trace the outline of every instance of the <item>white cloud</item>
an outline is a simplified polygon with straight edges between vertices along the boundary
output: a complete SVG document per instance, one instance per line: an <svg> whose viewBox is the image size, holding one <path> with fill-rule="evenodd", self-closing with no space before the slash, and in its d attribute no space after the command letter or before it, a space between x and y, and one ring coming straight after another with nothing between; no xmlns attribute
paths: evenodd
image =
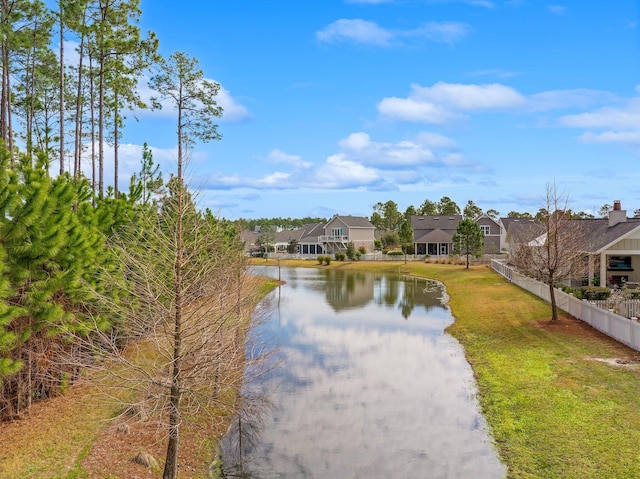
<svg viewBox="0 0 640 479"><path fill-rule="evenodd" d="M455 141L443 135L437 133L427 132L422 132L418 134L418 141L422 144L429 147L433 148L442 149L448 149L457 147Z"/></svg>
<svg viewBox="0 0 640 479"><path fill-rule="evenodd" d="M414 98L403 98L392 97L388 98L384 98L377 106L379 113L384 116L393 119L439 125L451 122L459 116L455 113L435 104L418 100Z"/></svg>
<svg viewBox="0 0 640 479"><path fill-rule="evenodd" d="M373 142L367 133L359 132L350 135L338 143L343 150L343 155L348 155L349 158L362 164L373 166L385 170L410 167L437 162L437 157L432 150L419 141L400 141L396 143L380 142Z"/></svg>
<svg viewBox="0 0 640 479"><path fill-rule="evenodd" d="M435 42L452 43L461 39L468 35L471 29L468 24L457 22L429 22L416 29L398 33L404 36L411 36L424 37Z"/></svg>
<svg viewBox="0 0 640 479"><path fill-rule="evenodd" d="M270 152L266 159L288 167L263 176L254 178L238 175L217 175L210 183L210 188L224 188L231 189L240 188L273 189L305 188L321 190L365 188L379 190L387 190L398 189L399 185L416 185L421 183L425 175L425 168L439 168L445 166L451 166L469 171L477 167L459 152L454 141L440 134L431 132L423 132L412 138L393 143L373 141L367 132L354 132L338 142L339 151L329 156L320 165L303 161L298 155L291 155L277 149Z"/></svg>
<svg viewBox="0 0 640 479"><path fill-rule="evenodd" d="M312 166L312 163L308 162L302 162L300 155L291 155L279 149L274 149L268 154L267 159L269 162L287 164L295 167L302 168L307 168Z"/></svg>
<svg viewBox="0 0 640 479"><path fill-rule="evenodd" d="M440 125L450 123L474 112L503 112L526 113L566 109L585 108L600 104L610 104L617 101L613 95L607 92L586 89L554 90L537 93L527 96L513 88L499 83L485 84L457 84L438 82L431 86L412 85L410 95L406 98L390 97L382 99L377 106L381 116L391 119ZM590 121L581 114L576 116L567 116L560 120L568 126L578 126L574 123ZM611 116L617 116L620 121L628 124L628 120L617 112Z"/></svg>
<svg viewBox="0 0 640 479"><path fill-rule="evenodd" d="M252 116L248 109L232 96L230 91L221 85L217 95L215 98L216 102L223 110L223 115L216 121L223 122L241 122L252 118ZM175 106L170 100L166 99L161 102L161 109L157 110L138 110L134 112L138 117L149 116L164 118L175 118ZM148 85L149 77L142 77L138 87L138 92L143 102L150 106L152 97L157 96L157 92L153 91ZM217 83L215 80L210 79L208 80Z"/></svg>
<svg viewBox="0 0 640 479"><path fill-rule="evenodd" d="M636 96L625 101L617 99L610 95L606 106L589 111L561 116L557 122L562 126L587 130L580 136L580 140L586 143L617 143L636 147L640 141L640 95L640 89L636 87Z"/></svg>
<svg viewBox="0 0 640 479"><path fill-rule="evenodd" d="M367 133L361 132L350 134L346 139L340 140L339 146L345 149L356 150L361 150L367 147L370 143L370 137Z"/></svg>
<svg viewBox="0 0 640 479"><path fill-rule="evenodd" d="M240 122L251 118L251 115L248 109L237 101L225 87L221 86L216 99L218 105L223 108L223 114L220 121Z"/></svg>
<svg viewBox="0 0 640 479"><path fill-rule="evenodd" d="M583 89L568 89L566 90L551 90L530 95L527 99L529 105L529 109L533 111L543 111L573 108L587 108L595 104L603 104L615 102L614 96L607 92L595 90Z"/></svg>
<svg viewBox="0 0 640 479"><path fill-rule="evenodd" d="M627 107L606 107L590 112L564 116L560 120L561 124L568 127L589 128L610 128L617 129L640 128L640 103L636 102L631 102Z"/></svg>
<svg viewBox="0 0 640 479"><path fill-rule="evenodd" d="M317 32L316 36L320 41L328 43L351 41L356 43L360 43L381 46L386 46L390 44L393 36L390 32L380 27L374 22L367 21L360 19L340 19L330 24L322 30Z"/></svg>
<svg viewBox="0 0 640 479"><path fill-rule="evenodd" d="M277 186L283 183L287 183L291 176L289 173L279 172L275 172L262 178L257 181L263 186Z"/></svg>
<svg viewBox="0 0 640 479"><path fill-rule="evenodd" d="M384 98L378 105L378 110L380 114L388 118L433 124L445 124L457 119L465 112L486 110L503 110L513 109L526 103L525 98L519 93L513 89L500 84L480 85L471 84L467 85L440 82L430 87L424 87L414 84L411 88L411 93L407 99L394 97Z"/></svg>
<svg viewBox="0 0 640 479"><path fill-rule="evenodd" d="M466 84L455 84L439 82L431 87L423 87L413 84L411 97L419 101L431 102L437 104L446 105L461 111L487 110L510 109L523 105L525 101L525 97L512 88L501 84L488 84L484 85Z"/></svg>
<svg viewBox="0 0 640 479"><path fill-rule="evenodd" d="M620 132L609 131L597 134L592 132L587 132L581 135L580 140L586 143L613 143L636 144L640 144L640 131L624 131Z"/></svg>
<svg viewBox="0 0 640 479"><path fill-rule="evenodd" d="M500 78L510 78L521 75L520 73L501 69L499 68L495 68L493 69L479 70L471 72L470 75L475 77L482 76L492 76Z"/></svg>
<svg viewBox="0 0 640 479"><path fill-rule="evenodd" d="M324 165L317 170L316 179L324 188L336 188L369 185L380 180L380 173L374 169L363 165L347 158L346 154L338 153L328 157Z"/></svg>
<svg viewBox="0 0 640 479"><path fill-rule="evenodd" d="M468 35L471 29L468 24L457 22L428 22L415 29L399 30L386 29L373 22L360 19L339 19L316 33L316 38L320 41L327 43L349 42L379 46L389 46L393 44L401 44L400 39L415 39L423 38L435 42L453 43Z"/></svg>

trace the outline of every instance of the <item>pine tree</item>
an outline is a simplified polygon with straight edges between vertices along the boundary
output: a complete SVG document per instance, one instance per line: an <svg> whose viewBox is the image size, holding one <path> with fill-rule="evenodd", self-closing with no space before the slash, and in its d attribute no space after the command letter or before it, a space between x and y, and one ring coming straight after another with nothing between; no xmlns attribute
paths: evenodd
<svg viewBox="0 0 640 479"><path fill-rule="evenodd" d="M474 221L468 218L464 218L459 224L452 238L454 246L453 250L454 254L464 255L466 258L466 268L469 269L469 257L473 255L477 257L481 254L482 248L484 244L483 239L483 234L478 224Z"/></svg>

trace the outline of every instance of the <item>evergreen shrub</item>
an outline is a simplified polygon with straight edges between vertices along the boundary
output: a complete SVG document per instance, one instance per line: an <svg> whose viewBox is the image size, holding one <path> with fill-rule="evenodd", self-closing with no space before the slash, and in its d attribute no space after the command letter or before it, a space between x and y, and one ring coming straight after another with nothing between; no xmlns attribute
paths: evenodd
<svg viewBox="0 0 640 479"><path fill-rule="evenodd" d="M596 286L584 286L580 288L582 298L590 301L599 300L604 300L608 298L611 292L609 288L602 287Z"/></svg>

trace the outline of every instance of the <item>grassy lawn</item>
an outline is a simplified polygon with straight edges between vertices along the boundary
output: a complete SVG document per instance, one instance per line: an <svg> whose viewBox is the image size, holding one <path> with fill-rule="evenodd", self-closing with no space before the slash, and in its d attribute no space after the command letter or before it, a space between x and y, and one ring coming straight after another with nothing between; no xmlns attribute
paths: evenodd
<svg viewBox="0 0 640 479"><path fill-rule="evenodd" d="M640 478L640 383L639 354L607 338L579 321L563 315L558 326L549 326L550 308L546 303L505 281L486 266L474 266L468 270L458 265L392 262L334 262L328 268L409 274L441 280L446 286L450 297L450 305L456 320L449 330L463 345L478 381L479 399L503 462L508 466L508 478ZM135 477L129 476L90 475L83 466L93 453L96 439L108 424L99 420L109 418L113 411L92 406L83 392L72 390L68 396L37 404L29 418L0 425L3 445L0 455L0 478L34 478ZM317 261L281 261L282 266L318 267ZM631 364L618 365L596 360L626 358ZM158 471L143 470L138 477L159 477ZM273 260L255 259L254 264L278 264ZM110 460L115 460L119 452L113 447ZM203 477L198 472L193 472L182 477Z"/></svg>
<svg viewBox="0 0 640 479"><path fill-rule="evenodd" d="M504 280L486 266L474 266L467 270L463 266L419 263L388 262L334 262L322 267L412 274L439 280L446 285L450 298L450 306L457 321L448 329L463 345L477 379L480 402L503 462L507 465L509 478L640 478L640 383L639 354L599 333L584 323L563 315L558 326L549 325L550 311L548 304ZM285 262L280 265L317 266L317 261ZM604 359L624 359L628 364L612 364ZM256 260L253 264L265 264L265 260Z"/></svg>

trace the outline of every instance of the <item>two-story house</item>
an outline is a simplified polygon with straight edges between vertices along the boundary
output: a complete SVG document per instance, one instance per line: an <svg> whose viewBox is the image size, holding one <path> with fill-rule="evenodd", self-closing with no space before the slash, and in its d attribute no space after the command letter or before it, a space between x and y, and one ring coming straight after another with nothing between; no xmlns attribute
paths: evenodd
<svg viewBox="0 0 640 479"><path fill-rule="evenodd" d="M374 251L375 227L366 217L354 216L347 216L335 215L324 227L324 235L320 236L319 241L323 246L327 253L345 252L349 242L353 242L356 249L364 247L367 253Z"/></svg>

